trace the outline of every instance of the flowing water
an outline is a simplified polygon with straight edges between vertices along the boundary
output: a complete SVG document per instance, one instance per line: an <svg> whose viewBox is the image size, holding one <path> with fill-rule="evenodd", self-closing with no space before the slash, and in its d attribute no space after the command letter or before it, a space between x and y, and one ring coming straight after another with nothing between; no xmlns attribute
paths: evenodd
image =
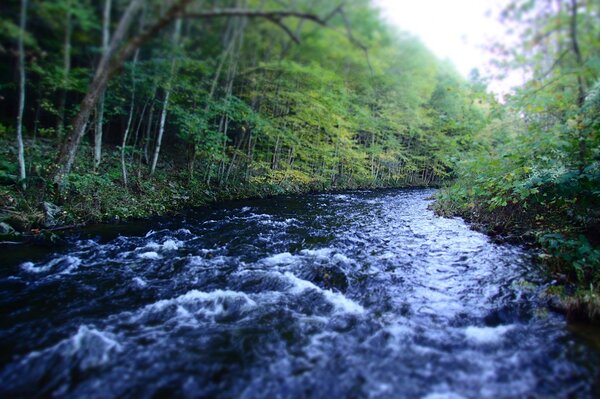
<svg viewBox="0 0 600 399"><path fill-rule="evenodd" d="M546 284L528 252L517 246L495 244L483 235L470 230L462 220L435 217L428 209L430 189L299 196L253 201L188 212L180 216L86 231L69 239L69 248L52 253L4 251L0 278L0 397L57 397L106 398L118 397L249 398L434 398L597 397L600 356L580 336L571 333L563 317L546 310L539 300L540 285Z"/></svg>

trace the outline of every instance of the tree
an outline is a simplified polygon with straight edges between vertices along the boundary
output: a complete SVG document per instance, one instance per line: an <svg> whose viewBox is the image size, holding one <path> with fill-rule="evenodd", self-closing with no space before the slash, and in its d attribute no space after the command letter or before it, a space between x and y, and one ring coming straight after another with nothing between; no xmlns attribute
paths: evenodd
<svg viewBox="0 0 600 399"><path fill-rule="evenodd" d="M103 134L104 114L105 90L102 90L97 109L97 115L94 139L94 168L97 169L101 163L102 153L102 142ZM109 52L110 38L110 30L111 18L112 0L105 0L102 22L102 58Z"/></svg>
<svg viewBox="0 0 600 399"><path fill-rule="evenodd" d="M151 166L151 174L155 173L163 138L171 91L172 82L175 77L177 64L176 58L174 58L171 64L169 80L166 87L162 106L162 110L160 120L159 130L154 153ZM182 21L181 19L177 19L172 40L173 48L176 49L180 40Z"/></svg>
<svg viewBox="0 0 600 399"><path fill-rule="evenodd" d="M58 112L57 134L62 137L64 132L65 112L67 92L67 83L69 78L71 67L71 56L73 23L72 19L72 5L71 0L67 0L65 4L64 14L65 12L64 31L63 58L63 77L62 88L59 101Z"/></svg>
<svg viewBox="0 0 600 399"><path fill-rule="evenodd" d="M73 120L71 133L67 137L60 149L57 161L57 166L53 179L59 187L63 187L65 178L71 170L75 157L91 112L98 102L110 79L120 70L127 59L144 43L154 37L169 24L179 17L192 18L209 18L239 16L243 16L255 18L265 18L282 27L281 18L293 17L311 20L324 25L326 21L313 14L294 11L275 11L267 12L239 9L218 9L202 12L183 12L192 0L176 0L162 16L143 32L123 44L127 33L144 0L132 0L122 15L117 28L111 40L108 52L102 55L86 94L80 105L79 111Z"/></svg>
<svg viewBox="0 0 600 399"><path fill-rule="evenodd" d="M24 153L25 153L23 138L23 117L25 105L26 87L25 56L24 39L26 28L27 14L28 0L21 0L21 5L18 42L18 58L19 80L19 97L18 104L17 127L18 160L19 166L19 179L24 190L26 187L26 170Z"/></svg>

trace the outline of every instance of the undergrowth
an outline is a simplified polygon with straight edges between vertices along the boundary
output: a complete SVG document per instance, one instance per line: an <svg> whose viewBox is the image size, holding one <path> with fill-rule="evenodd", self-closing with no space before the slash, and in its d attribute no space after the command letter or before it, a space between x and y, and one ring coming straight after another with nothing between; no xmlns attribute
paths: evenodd
<svg viewBox="0 0 600 399"><path fill-rule="evenodd" d="M493 172L487 171L476 177L465 171L457 181L440 191L433 207L438 214L449 216L461 216L486 233L524 242L538 247L542 252L539 258L558 285L548 294L560 296L563 310L573 318L600 321L600 165L596 162L583 170L564 167L544 170L531 168L524 168L503 172L501 168Z"/></svg>

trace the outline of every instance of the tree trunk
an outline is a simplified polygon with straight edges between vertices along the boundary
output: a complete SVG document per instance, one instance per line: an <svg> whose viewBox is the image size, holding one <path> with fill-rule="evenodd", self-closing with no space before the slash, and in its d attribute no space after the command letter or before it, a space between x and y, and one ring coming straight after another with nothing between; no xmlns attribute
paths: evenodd
<svg viewBox="0 0 600 399"><path fill-rule="evenodd" d="M125 157L125 150L130 131L132 124L135 105L136 83L136 65L138 60L139 54L139 48L135 54L133 62L132 73L132 90L129 115L127 125L124 133L121 148L121 165L123 182L126 187L128 186L127 170L126 166Z"/></svg>
<svg viewBox="0 0 600 399"><path fill-rule="evenodd" d="M150 172L152 176L155 172L161 148L165 125L166 123L167 110L169 101L170 94L170 90L171 89L167 88L163 101L161 114L158 135L156 140L155 149L152 160Z"/></svg>
<svg viewBox="0 0 600 399"><path fill-rule="evenodd" d="M174 59L171 64L170 74L165 93L161 115L159 130L152 163L151 168L151 176L155 173L156 168L161 148L165 126L172 83L176 72L176 59ZM182 20L177 18L172 41L175 47L178 45L181 32Z"/></svg>
<svg viewBox="0 0 600 399"><path fill-rule="evenodd" d="M584 79L582 75L583 60L578 40L577 28L578 6L577 0L571 0L570 36L572 49L574 54L578 69L577 74L578 91L577 104L580 111L585 103L585 86ZM580 174L584 170L586 163L587 144L584 129L578 126L578 143L579 151L578 155L579 159L579 168Z"/></svg>
<svg viewBox="0 0 600 399"><path fill-rule="evenodd" d="M248 148L247 159L245 175L245 181L247 182L249 181L251 165L253 161L254 155L254 150L256 145L257 139L256 137L253 141L251 136L249 137Z"/></svg>
<svg viewBox="0 0 600 399"><path fill-rule="evenodd" d="M280 140L280 136L278 134L274 149L272 158L272 162L271 169L273 170L277 170L278 168L279 156L278 158Z"/></svg>
<svg viewBox="0 0 600 399"><path fill-rule="evenodd" d="M205 108L204 109L206 113L208 113L210 106L216 92L216 89L225 63L230 54L233 49L234 40L232 40L226 47L222 52L221 59L218 66L212 81L211 88L206 100ZM192 152L190 159L191 159L190 170L190 176L193 177L194 164L196 159L196 154L198 142L198 139L194 137L191 150Z"/></svg>
<svg viewBox="0 0 600 399"><path fill-rule="evenodd" d="M70 73L71 65L71 47L72 27L72 23L71 0L67 4L65 27L65 33L63 49L63 88L60 95L59 103L58 116L57 131L58 137L62 138L64 134L65 113L67 92L67 85Z"/></svg>
<svg viewBox="0 0 600 399"><path fill-rule="evenodd" d="M135 17L144 0L132 0L122 16L117 29L111 41L108 52L102 56L92 81L85 96L80 105L79 111L73 120L70 134L69 134L61 147L56 161L57 167L52 180L62 189L64 185L66 175L70 172L73 165L78 147L85 133L88 120L92 111L97 104L101 96L105 89L110 77L120 68L129 54L127 51L122 51L116 60L112 60L112 55L121 44Z"/></svg>
<svg viewBox="0 0 600 399"><path fill-rule="evenodd" d="M20 27L18 41L18 58L19 80L19 97L17 121L17 137L18 151L19 179L23 189L26 189L26 169L24 153L23 132L23 118L25 103L25 81L26 77L25 72L24 36L26 27L27 15L28 0L21 0Z"/></svg>
<svg viewBox="0 0 600 399"><path fill-rule="evenodd" d="M223 131L223 142L222 155L222 159L219 166L218 181L219 179L219 186L223 185L223 179L225 171L225 159L227 154L226 150L227 150L228 135L229 123L229 117L225 116Z"/></svg>
<svg viewBox="0 0 600 399"><path fill-rule="evenodd" d="M140 156L140 164L143 157L145 163L149 165L149 149L151 142L152 131L152 127L154 119L155 104L155 100L157 87L154 85L152 92L151 98L150 111L146 128L144 141L143 152Z"/></svg>
<svg viewBox="0 0 600 399"><path fill-rule="evenodd" d="M94 169L96 170L99 166L101 162L104 114L105 90L104 88L100 95L99 103L97 109L97 118L94 137ZM111 12L112 0L105 0L104 13L103 11L102 34L102 57L105 57L109 52Z"/></svg>

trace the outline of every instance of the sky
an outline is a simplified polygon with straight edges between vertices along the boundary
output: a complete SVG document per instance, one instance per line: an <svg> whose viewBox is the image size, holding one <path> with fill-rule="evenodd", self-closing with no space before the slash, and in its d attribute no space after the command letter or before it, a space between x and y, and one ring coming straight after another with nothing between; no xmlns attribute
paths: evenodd
<svg viewBox="0 0 600 399"><path fill-rule="evenodd" d="M489 71L490 55L483 47L492 40L502 39L505 31L501 24L493 15L497 15L498 11L508 0L373 0L383 11L383 16L391 23L403 31L407 31L421 38L425 45L439 57L443 59L448 59L452 61L460 73L467 77L473 68L478 68L484 75ZM490 88L499 93L507 92L511 85L517 84L513 77L512 81L500 82L493 82Z"/></svg>

